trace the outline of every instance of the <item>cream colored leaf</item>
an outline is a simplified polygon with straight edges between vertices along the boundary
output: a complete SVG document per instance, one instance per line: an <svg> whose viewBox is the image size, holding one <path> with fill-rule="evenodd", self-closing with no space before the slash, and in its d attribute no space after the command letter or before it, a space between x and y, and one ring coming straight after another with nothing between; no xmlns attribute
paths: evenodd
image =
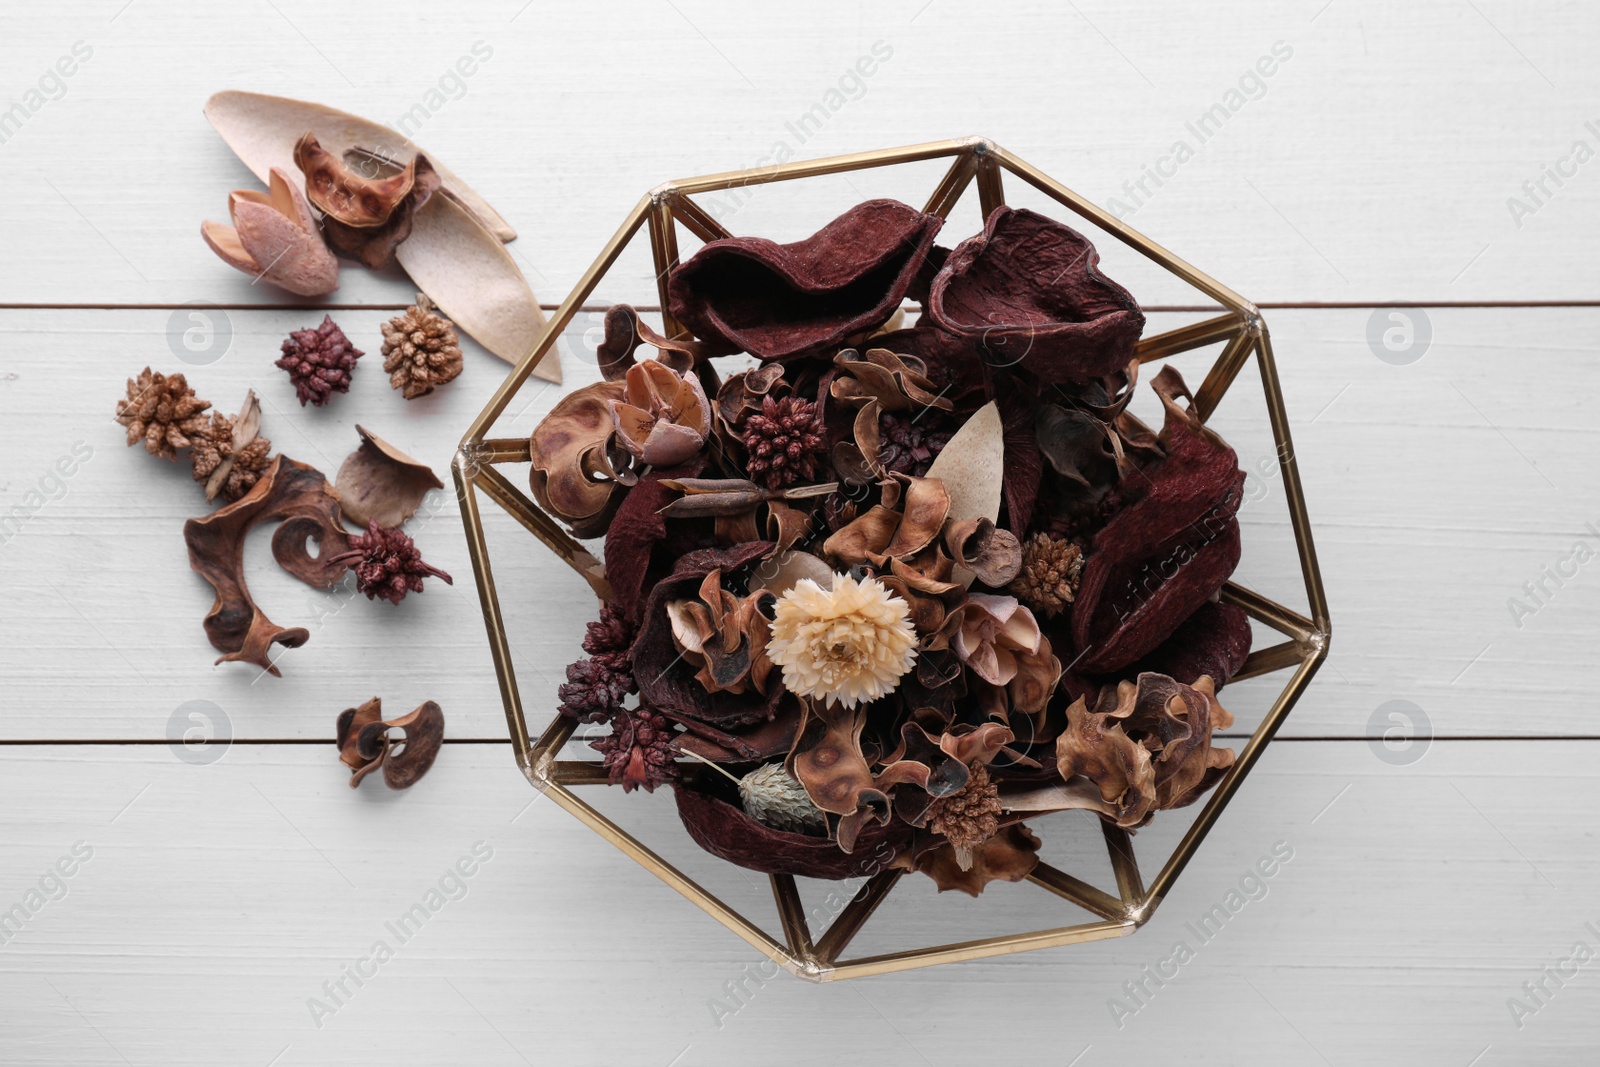
<svg viewBox="0 0 1600 1067"><path fill-rule="evenodd" d="M1003 427L996 403L992 401L980 408L965 422L935 459L926 476L943 480L950 497L949 522L981 518L996 522L999 516L1004 458ZM970 586L976 576L969 570L957 563L951 580Z"/></svg>

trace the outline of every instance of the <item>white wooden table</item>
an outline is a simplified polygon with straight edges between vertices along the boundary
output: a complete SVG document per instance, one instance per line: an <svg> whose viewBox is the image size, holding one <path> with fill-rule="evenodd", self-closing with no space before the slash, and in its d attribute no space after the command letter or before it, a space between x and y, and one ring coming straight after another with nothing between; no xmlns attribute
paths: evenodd
<svg viewBox="0 0 1600 1067"><path fill-rule="evenodd" d="M758 8L721 0L346 4L75 0L7 12L0 103L25 102L0 144L5 230L0 246L0 515L19 515L0 547L0 908L32 913L0 946L0 1064L636 1064L861 1063L1592 1064L1600 1047L1600 964L1573 958L1578 942L1600 952L1600 729L1594 718L1600 563L1573 563L1574 543L1600 548L1594 400L1599 396L1600 14L1591 5L1472 0L1121 4L928 0ZM261 532L251 539L251 588L273 619L313 630L276 679L214 659L199 627L212 593L188 568L180 526L204 507L185 470L126 449L110 416L124 379L146 365L180 371L225 411L254 386L276 447L332 474L362 423L444 471L456 441L506 368L474 345L458 383L406 406L368 355L348 397L303 411L272 361L283 335L322 317L220 264L196 232L250 178L199 113L206 96L229 87L323 100L385 122L423 107L417 139L462 173L521 231L511 250L545 303L557 303L640 192L664 179L749 165L784 145L799 158L981 132L1060 178L1268 309L1336 624L1333 657L1153 922L1129 939L823 987L759 978L755 953L531 791L513 767L454 500L442 496L416 533L429 558L457 576L396 608L310 592L275 569ZM583 584L502 518L490 532L529 707L546 709L593 605ZM446 708L451 740L429 777L407 794L348 789L330 739L336 713L377 693L397 712L432 697ZM914 879L862 937L880 950L1074 921L1022 886L953 901ZM764 880L721 865L691 846L664 797L605 795L605 809L751 915L771 908ZM734 230L796 237L860 196L928 188L928 181L859 177L723 207ZM1289 600L1297 588L1280 487L1270 473L1252 483L1241 580ZM412 294L404 278L347 268L332 313L361 348ZM190 367L173 346L191 300L215 303L232 340L215 362ZM1210 941L1189 928L1276 847L1294 856ZM1243 380L1216 417L1249 466L1271 457L1260 405ZM1368 332L1394 302L1430 337L1419 359L1381 360ZM1093 826L1064 818L1046 834L1057 862L1104 880ZM403 944L387 927L476 849L481 863ZM1108 256L1108 268L1154 308L1185 309L1193 296ZM1398 699L1422 709L1409 748L1385 749L1381 706ZM1281 677L1233 687L1241 732L1255 725ZM646 263L629 262L599 295L649 302ZM214 709L211 746L177 744L191 701ZM531 390L501 429L525 433L560 392ZM842 87L844 103L802 141L789 124ZM1183 940L1195 956L1161 986L1144 977ZM1154 854L1182 832L1181 812L1139 835ZM1188 124L1230 100L1238 105L1201 144ZM870 78L840 81L873 46L888 54ZM490 54L466 80L449 73L477 45ZM569 387L594 370L564 353ZM1154 328L1196 316L1165 309Z"/></svg>

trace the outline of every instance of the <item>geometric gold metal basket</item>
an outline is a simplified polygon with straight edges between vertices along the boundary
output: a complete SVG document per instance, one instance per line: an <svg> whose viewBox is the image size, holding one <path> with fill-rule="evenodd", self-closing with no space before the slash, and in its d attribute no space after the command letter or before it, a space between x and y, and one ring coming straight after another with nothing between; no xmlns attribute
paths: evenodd
<svg viewBox="0 0 1600 1067"><path fill-rule="evenodd" d="M1256 306L988 139L972 137L679 180L657 186L639 201L464 436L452 466L493 659L517 762L533 786L783 968L812 982L859 977L1131 934L1152 916L1265 749L1328 653L1329 617L1267 327ZM666 276L678 260L678 225L705 242L730 236L691 195L936 159L951 160L923 210L945 217L974 183L984 217L1004 202L1004 175L1025 182L1221 304L1224 314L1139 341L1137 355L1146 363L1221 342L1224 346L1194 397L1199 417L1207 420L1252 355L1258 365L1308 605L1304 615L1230 581L1221 596L1285 638L1251 653L1235 680L1290 670L1286 684L1176 847L1147 885L1141 874L1129 833L1109 824L1101 824L1119 892L1114 896L1042 861L1027 880L1093 916L1076 924L867 957L849 958L845 949L899 881L900 870L876 872L824 931L810 931L795 881L788 875L770 875L779 926L775 935L729 907L581 799L576 787L607 783L598 761L560 758L576 723L558 714L534 741L521 701L484 534L480 501L486 496L576 569L603 597L607 591L602 565L498 468L529 461L529 440L488 438L486 434L630 242L644 232L649 240L667 335L684 333L666 310Z"/></svg>

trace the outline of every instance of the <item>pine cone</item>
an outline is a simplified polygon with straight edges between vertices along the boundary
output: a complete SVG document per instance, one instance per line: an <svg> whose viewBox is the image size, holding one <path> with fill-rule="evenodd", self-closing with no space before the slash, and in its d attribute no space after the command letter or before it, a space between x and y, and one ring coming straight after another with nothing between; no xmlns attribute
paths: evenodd
<svg viewBox="0 0 1600 1067"><path fill-rule="evenodd" d="M818 469L818 460L825 442L820 416L816 404L795 396L774 400L769 396L763 399L761 412L748 415L741 431L741 438L747 450L746 473L753 480L773 491L814 479Z"/></svg>
<svg viewBox="0 0 1600 1067"><path fill-rule="evenodd" d="M888 470L916 477L924 476L937 455L948 443L954 432L941 426L942 419L936 409L926 408L917 416L910 416L900 413L883 413L880 417L880 445L879 460Z"/></svg>
<svg viewBox="0 0 1600 1067"><path fill-rule="evenodd" d="M331 563L347 563L356 573L357 589L371 599L385 599L396 605L410 592L423 592L423 577L437 577L453 585L450 575L423 561L411 537L398 528L386 529L373 520L364 534L349 537L351 551L332 557Z"/></svg>
<svg viewBox="0 0 1600 1067"><path fill-rule="evenodd" d="M287 371L296 389L300 405L324 406L334 392L347 393L357 359L364 354L353 346L340 328L327 315L319 327L293 331L281 346L282 356L274 365Z"/></svg>
<svg viewBox="0 0 1600 1067"><path fill-rule="evenodd" d="M391 386L402 391L403 397L408 400L431 393L435 388L456 378L462 371L462 355L457 334L451 322L434 311L431 301L419 292L415 305L382 325L384 370L389 373Z"/></svg>
<svg viewBox="0 0 1600 1067"><path fill-rule="evenodd" d="M626 793L642 786L648 792L678 775L674 742L676 734L670 722L658 712L648 707L642 706L634 710L619 709L612 723L613 733L590 743L601 754L612 785L621 784Z"/></svg>
<svg viewBox="0 0 1600 1067"><path fill-rule="evenodd" d="M964 851L969 857L968 863L962 864L963 869L970 868L970 851L998 833L1001 804L996 786L985 767L980 764L971 767L968 784L955 794L933 800L926 824L930 831L945 836L957 851L958 862Z"/></svg>
<svg viewBox="0 0 1600 1067"><path fill-rule="evenodd" d="M1078 587L1084 562L1081 548L1076 544L1045 532L1034 533L1024 545L1022 567L1008 588L1029 608L1048 617L1058 614L1073 601Z"/></svg>
<svg viewBox="0 0 1600 1067"><path fill-rule="evenodd" d="M620 668L612 653L573 662L566 669L567 682L558 687L559 712L580 722L592 723L608 721L618 712L627 696L636 690L635 682L625 663Z"/></svg>
<svg viewBox="0 0 1600 1067"><path fill-rule="evenodd" d="M196 397L182 373L167 376L146 367L136 379L127 379L126 399L117 401L116 421L127 428L127 445L131 446L143 440L147 453L175 461L177 448L189 447L206 428L207 419L204 413L211 404Z"/></svg>
<svg viewBox="0 0 1600 1067"><path fill-rule="evenodd" d="M233 419L213 411L209 424L194 440L191 452L193 479L201 483L207 482L220 465L231 457L233 462L221 487L221 494L229 503L238 501L253 487L270 464L271 441L259 436L235 453L233 446Z"/></svg>

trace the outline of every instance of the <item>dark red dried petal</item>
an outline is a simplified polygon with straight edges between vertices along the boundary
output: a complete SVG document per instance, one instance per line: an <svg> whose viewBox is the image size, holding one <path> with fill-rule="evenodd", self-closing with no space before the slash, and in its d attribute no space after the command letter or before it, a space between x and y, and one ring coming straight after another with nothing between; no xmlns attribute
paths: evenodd
<svg viewBox="0 0 1600 1067"><path fill-rule="evenodd" d="M729 344L765 360L782 360L841 345L851 335L884 323L898 306L926 259L944 220L894 200L878 199L858 204L810 237L787 245L756 237L737 237L710 242L670 274L668 290L672 315L703 341Z"/></svg>
<svg viewBox="0 0 1600 1067"><path fill-rule="evenodd" d="M959 244L934 280L929 294L928 316L938 327L981 343L992 366L1020 366L1047 383L1084 382L1117 372L1130 362L1145 319L1129 292L1097 271L1099 257L1090 241L1069 227L1032 211L1001 206L990 214L983 233Z"/></svg>
<svg viewBox="0 0 1600 1067"><path fill-rule="evenodd" d="M1167 675L1191 686L1201 675L1210 675L1219 691L1242 666L1251 649L1252 633L1248 615L1236 605L1207 601L1159 646L1141 660L1129 673L1155 672Z"/></svg>
<svg viewBox="0 0 1600 1067"><path fill-rule="evenodd" d="M680 783L675 789L679 814L691 837L706 851L728 862L763 873L786 874L832 880L869 876L887 867L895 854L909 844L912 829L901 823L881 824L871 820L857 835L851 853L846 853L830 838L782 831L764 825L745 813L740 805Z"/></svg>
<svg viewBox="0 0 1600 1067"><path fill-rule="evenodd" d="M1235 516L1242 499L1243 476L1231 447L1198 432L1169 412L1162 437L1168 455L1145 469L1142 495L1115 515L1094 537L1073 611L1073 636L1077 651L1071 665L1082 674L1117 671L1155 649L1225 583L1240 558L1239 528Z"/></svg>

